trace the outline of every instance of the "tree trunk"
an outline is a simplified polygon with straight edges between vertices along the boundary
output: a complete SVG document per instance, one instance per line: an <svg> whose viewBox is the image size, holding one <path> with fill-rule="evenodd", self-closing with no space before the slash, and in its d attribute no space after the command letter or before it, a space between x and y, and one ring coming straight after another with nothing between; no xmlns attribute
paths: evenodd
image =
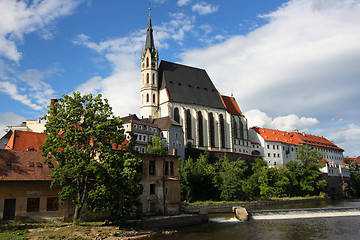
<svg viewBox="0 0 360 240"><path fill-rule="evenodd" d="M81 209L82 211L82 206L80 204L76 204L75 207L75 209L73 219L73 223L77 222L78 220L79 222L80 217Z"/></svg>

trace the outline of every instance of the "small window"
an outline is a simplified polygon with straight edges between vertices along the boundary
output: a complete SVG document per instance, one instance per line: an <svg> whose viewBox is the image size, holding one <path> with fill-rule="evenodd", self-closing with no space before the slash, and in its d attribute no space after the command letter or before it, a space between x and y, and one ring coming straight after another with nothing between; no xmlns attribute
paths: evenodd
<svg viewBox="0 0 360 240"><path fill-rule="evenodd" d="M172 144L173 147L176 147L176 143L174 141Z"/></svg>
<svg viewBox="0 0 360 240"><path fill-rule="evenodd" d="M270 157L270 153L268 153L268 157Z"/></svg>
<svg viewBox="0 0 360 240"><path fill-rule="evenodd" d="M178 138L178 134L179 133L175 132L175 138Z"/></svg>
<svg viewBox="0 0 360 240"><path fill-rule="evenodd" d="M169 174L169 162L167 161L165 161L165 176L168 176Z"/></svg>
<svg viewBox="0 0 360 240"><path fill-rule="evenodd" d="M275 152L274 154L273 154L275 158L276 156Z"/></svg>
<svg viewBox="0 0 360 240"><path fill-rule="evenodd" d="M150 184L150 194L155 194L155 184Z"/></svg>
<svg viewBox="0 0 360 240"><path fill-rule="evenodd" d="M47 200L47 206L46 211L58 211L59 203L59 198L57 197L48 197Z"/></svg>
<svg viewBox="0 0 360 240"><path fill-rule="evenodd" d="M170 162L170 175L173 176L174 176L174 162Z"/></svg>
<svg viewBox="0 0 360 240"><path fill-rule="evenodd" d="M28 198L27 201L27 212L39 212L40 200L40 198Z"/></svg>
<svg viewBox="0 0 360 240"><path fill-rule="evenodd" d="M139 129L143 129L143 126L141 125L139 125Z"/></svg>
<svg viewBox="0 0 360 240"><path fill-rule="evenodd" d="M155 161L151 160L149 162L149 175L155 175Z"/></svg>

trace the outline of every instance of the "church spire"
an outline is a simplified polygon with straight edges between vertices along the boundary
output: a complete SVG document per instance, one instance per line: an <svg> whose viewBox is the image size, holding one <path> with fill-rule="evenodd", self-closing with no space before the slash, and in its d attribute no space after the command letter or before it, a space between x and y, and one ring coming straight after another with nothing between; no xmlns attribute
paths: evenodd
<svg viewBox="0 0 360 240"><path fill-rule="evenodd" d="M143 56L147 50L148 49L149 49L152 57L155 57L156 53L155 44L154 45L153 30L151 20L151 8L149 8L149 15L147 31L145 46L145 49L143 51Z"/></svg>

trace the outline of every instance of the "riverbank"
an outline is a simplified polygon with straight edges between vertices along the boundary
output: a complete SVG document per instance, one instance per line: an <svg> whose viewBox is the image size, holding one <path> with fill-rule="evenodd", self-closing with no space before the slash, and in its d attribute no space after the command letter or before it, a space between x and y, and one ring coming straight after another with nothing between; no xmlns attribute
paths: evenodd
<svg viewBox="0 0 360 240"><path fill-rule="evenodd" d="M22 223L11 221L6 223L0 223L0 239L4 240L17 239L31 240L44 239L71 239L75 240L86 239L124 239L131 240L144 239L159 235L169 235L175 233L175 230L161 230L157 231L151 230L142 230L126 227L128 228L119 228L115 226L104 226L99 222L92 222L82 223L78 225L74 225L69 223Z"/></svg>

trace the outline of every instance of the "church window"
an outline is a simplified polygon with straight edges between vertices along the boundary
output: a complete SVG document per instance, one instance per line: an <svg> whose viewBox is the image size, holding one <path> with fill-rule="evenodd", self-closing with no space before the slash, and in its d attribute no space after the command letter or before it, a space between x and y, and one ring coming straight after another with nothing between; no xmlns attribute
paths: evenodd
<svg viewBox="0 0 360 240"><path fill-rule="evenodd" d="M146 67L149 67L149 58L147 56L146 61Z"/></svg>
<svg viewBox="0 0 360 240"><path fill-rule="evenodd" d="M211 147L215 147L215 135L214 122L214 118L212 113L209 113L209 131L210 141L210 145Z"/></svg>
<svg viewBox="0 0 360 240"><path fill-rule="evenodd" d="M199 147L203 147L204 146L203 137L203 119L201 111L198 111L197 115L198 121L198 129L199 143Z"/></svg>
<svg viewBox="0 0 360 240"><path fill-rule="evenodd" d="M153 103L157 102L156 101L156 96L157 95L153 94Z"/></svg>
<svg viewBox="0 0 360 240"><path fill-rule="evenodd" d="M233 118L233 130L234 138L238 138L238 132L237 123L235 118Z"/></svg>
<svg viewBox="0 0 360 240"><path fill-rule="evenodd" d="M244 129L242 121L240 119L239 123L240 133L240 139L244 139Z"/></svg>
<svg viewBox="0 0 360 240"><path fill-rule="evenodd" d="M178 107L174 108L174 120L179 123L180 123L179 109L177 108Z"/></svg>
<svg viewBox="0 0 360 240"><path fill-rule="evenodd" d="M147 73L146 78L146 83L149 84L149 73Z"/></svg>
<svg viewBox="0 0 360 240"><path fill-rule="evenodd" d="M152 77L152 84L155 84L155 74L153 72Z"/></svg>
<svg viewBox="0 0 360 240"><path fill-rule="evenodd" d="M191 114L189 109L187 110L186 111L186 127L187 139L192 139L192 133L191 118Z"/></svg>
<svg viewBox="0 0 360 240"><path fill-rule="evenodd" d="M146 101L148 104L149 100L149 94L147 94L146 97Z"/></svg>
<svg viewBox="0 0 360 240"><path fill-rule="evenodd" d="M224 119L222 114L220 114L220 133L221 147L224 148L225 148L225 128Z"/></svg>

